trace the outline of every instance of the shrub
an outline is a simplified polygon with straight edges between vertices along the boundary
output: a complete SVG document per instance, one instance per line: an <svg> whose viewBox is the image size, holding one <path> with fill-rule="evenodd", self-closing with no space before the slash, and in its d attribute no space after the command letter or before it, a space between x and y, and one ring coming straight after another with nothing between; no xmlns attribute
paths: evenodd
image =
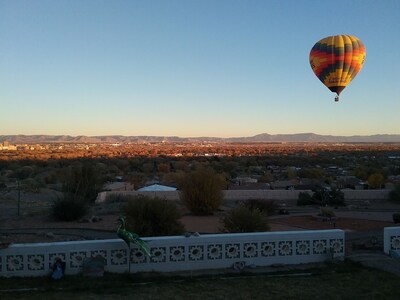
<svg viewBox="0 0 400 300"><path fill-rule="evenodd" d="M28 178L21 181L21 186L24 191L35 192L37 193L40 192L40 188L44 187L45 185L39 180L32 178Z"/></svg>
<svg viewBox="0 0 400 300"><path fill-rule="evenodd" d="M368 177L367 181L370 188L375 189L382 188L383 184L384 186L385 180L383 174L379 173L373 173Z"/></svg>
<svg viewBox="0 0 400 300"><path fill-rule="evenodd" d="M272 200L253 199L249 199L249 200L243 202L243 206L244 206L252 210L257 209L262 213L268 216L276 214L278 210L278 205Z"/></svg>
<svg viewBox="0 0 400 300"><path fill-rule="evenodd" d="M92 163L88 162L83 162L69 167L64 173L63 176L62 188L63 192L70 193L80 197L86 201L90 202L94 202L103 183L103 178L99 175L99 171L94 167Z"/></svg>
<svg viewBox="0 0 400 300"><path fill-rule="evenodd" d="M269 230L269 226L267 220L264 215L257 209L251 209L245 206L239 206L229 211L221 220L224 226L224 230L227 232L261 232Z"/></svg>
<svg viewBox="0 0 400 300"><path fill-rule="evenodd" d="M184 231L184 227L180 220L181 214L175 203L165 200L156 197L152 198L144 196L129 197L128 204L124 207L123 211L127 219L127 228L142 236L162 236L182 234Z"/></svg>
<svg viewBox="0 0 400 300"><path fill-rule="evenodd" d="M331 190L329 194L330 197L329 198L328 204L335 207L340 206L345 206L346 204L345 205L344 193L338 189L335 189L335 188Z"/></svg>
<svg viewBox="0 0 400 300"><path fill-rule="evenodd" d="M392 218L393 216L393 222L396 223L400 223L400 213L393 213Z"/></svg>
<svg viewBox="0 0 400 300"><path fill-rule="evenodd" d="M81 218L85 215L87 211L87 207L85 202L81 198L77 198L70 194L65 194L58 198L54 203L52 207L52 215L56 221L72 221L77 220Z"/></svg>
<svg viewBox="0 0 400 300"><path fill-rule="evenodd" d="M400 203L400 185L396 186L391 192L390 190L389 196L389 200L396 203Z"/></svg>
<svg viewBox="0 0 400 300"><path fill-rule="evenodd" d="M331 208L327 207L322 207L320 208L320 212L319 216L327 218L330 218L335 217L335 213L334 212Z"/></svg>
<svg viewBox="0 0 400 300"><path fill-rule="evenodd" d="M314 192L314 193L312 197L315 203L322 205L341 206L345 206L344 193L338 189L332 188L334 189L318 188L312 191Z"/></svg>
<svg viewBox="0 0 400 300"><path fill-rule="evenodd" d="M117 193L113 194L107 194L106 197L106 203L111 203L128 202L129 200L130 199L135 199L135 196L128 196L120 193Z"/></svg>
<svg viewBox="0 0 400 300"><path fill-rule="evenodd" d="M222 205L224 196L222 188L223 189L226 183L224 179L219 175L209 170L199 170L190 173L182 179L179 185L180 191L180 197L183 204L195 215L211 215Z"/></svg>
<svg viewBox="0 0 400 300"><path fill-rule="evenodd" d="M6 187L8 186L4 183L6 182L0 181L0 190L8 188Z"/></svg>
<svg viewBox="0 0 400 300"><path fill-rule="evenodd" d="M297 205L300 206L311 205L315 204L315 202L313 198L309 193L305 192L300 192L298 196Z"/></svg>

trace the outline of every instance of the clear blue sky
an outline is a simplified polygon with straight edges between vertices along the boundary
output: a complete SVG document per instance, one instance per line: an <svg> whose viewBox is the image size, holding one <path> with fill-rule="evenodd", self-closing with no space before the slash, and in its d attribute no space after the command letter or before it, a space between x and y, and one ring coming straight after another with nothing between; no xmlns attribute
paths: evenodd
<svg viewBox="0 0 400 300"><path fill-rule="evenodd" d="M400 134L400 0L375 1L273 0L215 0L105 1L77 0L41 1L0 0L0 134L142 135L213 136L225 137L248 136L266 132L271 134L310 132L337 135ZM363 69L342 93L340 102L334 103L334 96L314 75L309 64L309 50L318 41L328 35L351 34L362 40L368 52Z"/></svg>

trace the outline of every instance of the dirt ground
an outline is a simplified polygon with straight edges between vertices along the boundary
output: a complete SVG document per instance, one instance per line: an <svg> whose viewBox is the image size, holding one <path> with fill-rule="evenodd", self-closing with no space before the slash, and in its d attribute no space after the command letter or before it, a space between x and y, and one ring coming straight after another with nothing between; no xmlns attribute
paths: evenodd
<svg viewBox="0 0 400 300"><path fill-rule="evenodd" d="M50 219L48 211L51 203L48 196L45 201L40 201L40 196L35 194L33 200L26 201L30 195L24 195L24 200L20 208L20 216L17 215L16 203L14 198L0 197L0 248L5 247L12 243L27 243L93 239L116 238L116 221L120 213L121 204L95 205L84 220L71 222L57 222ZM292 212L289 206L290 215L277 215L269 218L270 231L330 229L336 228L351 231L363 231L376 230L395 225L390 219L391 212L386 207L386 212L370 210L364 213L347 211L342 213L337 213L337 218L333 220L324 220L318 216L318 209L300 212L294 207ZM187 232L212 233L221 233L223 227L219 220L224 211L212 216L194 216L187 214L181 219Z"/></svg>
<svg viewBox="0 0 400 300"><path fill-rule="evenodd" d="M97 222L58 222L52 221L42 216L32 216L12 217L0 220L0 244L7 245L11 243L24 243L47 242L108 238L116 238L116 226L115 222L118 217L117 214L100 215ZM269 220L271 231L309 230L320 229L331 229L335 228L353 231L364 231L382 229L385 227L394 226L394 222L390 222L353 218L338 218L335 221L323 220L315 215L307 215L291 216L289 215ZM212 233L221 233L222 226L219 216L196 216L186 215L181 220L184 225L187 232Z"/></svg>

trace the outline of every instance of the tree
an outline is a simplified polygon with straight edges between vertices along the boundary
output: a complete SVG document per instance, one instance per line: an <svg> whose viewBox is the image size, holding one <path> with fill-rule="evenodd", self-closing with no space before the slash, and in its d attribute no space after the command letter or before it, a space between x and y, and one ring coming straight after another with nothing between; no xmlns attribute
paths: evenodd
<svg viewBox="0 0 400 300"><path fill-rule="evenodd" d="M267 219L263 213L258 209L253 209L249 207L244 206L240 206L230 210L221 220L224 226L224 230L231 233L238 232L261 232L268 231L269 227Z"/></svg>
<svg viewBox="0 0 400 300"><path fill-rule="evenodd" d="M87 211L87 207L86 202L83 201L78 197L71 194L65 193L57 197L52 206L51 211L52 215L56 221L72 221L77 220L84 216Z"/></svg>
<svg viewBox="0 0 400 300"><path fill-rule="evenodd" d="M269 183L274 181L274 177L271 171L267 171L265 174L258 179L258 182L267 183Z"/></svg>
<svg viewBox="0 0 400 300"><path fill-rule="evenodd" d="M168 163L159 163L158 166L158 172L162 173L166 173L170 172L170 164Z"/></svg>
<svg viewBox="0 0 400 300"><path fill-rule="evenodd" d="M391 191L390 191L389 195L389 199L391 202L400 203L400 185L398 185Z"/></svg>
<svg viewBox="0 0 400 300"><path fill-rule="evenodd" d="M195 215L211 215L222 205L224 196L223 193L223 189L226 185L224 178L210 170L200 169L192 172L183 177L179 185L180 193L180 198L184 205Z"/></svg>
<svg viewBox="0 0 400 300"><path fill-rule="evenodd" d="M7 188L7 184L6 186L5 181L0 178L0 190L6 189Z"/></svg>
<svg viewBox="0 0 400 300"><path fill-rule="evenodd" d="M368 178L368 184L370 188L376 189L381 188L384 183L384 176L380 173L372 173Z"/></svg>
<svg viewBox="0 0 400 300"><path fill-rule="evenodd" d="M323 169L315 168L311 169L303 168L297 172L297 174L300 178L304 178L319 179L324 178L326 175Z"/></svg>
<svg viewBox="0 0 400 300"><path fill-rule="evenodd" d="M184 230L184 227L180 220L181 216L181 213L174 202L169 201L158 198L159 197L152 198L145 196L136 196L134 197L126 197L128 204L123 209L125 215L126 215L129 229L142 236L162 236L182 234Z"/></svg>
<svg viewBox="0 0 400 300"><path fill-rule="evenodd" d="M309 193L305 192L300 192L298 196L297 205L299 206L310 205L314 205L315 203L314 199L313 198Z"/></svg>
<svg viewBox="0 0 400 300"><path fill-rule="evenodd" d="M95 200L100 189L102 185L103 181L96 170L91 163L87 162L82 163L74 165L67 170L64 176L62 187L63 192L72 196L70 197L83 199L84 201L91 202Z"/></svg>
<svg viewBox="0 0 400 300"><path fill-rule="evenodd" d="M34 168L31 166L27 165L17 169L15 173L15 176L20 180L22 180L30 177L33 176L34 172Z"/></svg>
<svg viewBox="0 0 400 300"><path fill-rule="evenodd" d="M313 200L321 205L343 206L345 205L344 194L343 192L338 189L333 188L331 189L322 188L318 188L312 191L314 192L314 193L312 197Z"/></svg>
<svg viewBox="0 0 400 300"><path fill-rule="evenodd" d="M332 188L329 194L329 203L327 204L334 206L345 206L345 203L344 194L340 189Z"/></svg>
<svg viewBox="0 0 400 300"><path fill-rule="evenodd" d="M287 167L287 177L288 179L292 179L296 177L297 176L297 172L295 168L293 167Z"/></svg>

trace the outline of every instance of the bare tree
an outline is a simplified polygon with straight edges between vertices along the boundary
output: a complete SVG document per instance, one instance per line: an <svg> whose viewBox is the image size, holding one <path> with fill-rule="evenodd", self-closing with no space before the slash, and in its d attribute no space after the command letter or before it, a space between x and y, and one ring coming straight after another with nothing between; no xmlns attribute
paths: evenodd
<svg viewBox="0 0 400 300"><path fill-rule="evenodd" d="M227 185L223 177L210 170L202 169L190 173L183 177L180 183L180 198L184 205L195 215L211 215L222 205L224 196L223 193L223 188Z"/></svg>

